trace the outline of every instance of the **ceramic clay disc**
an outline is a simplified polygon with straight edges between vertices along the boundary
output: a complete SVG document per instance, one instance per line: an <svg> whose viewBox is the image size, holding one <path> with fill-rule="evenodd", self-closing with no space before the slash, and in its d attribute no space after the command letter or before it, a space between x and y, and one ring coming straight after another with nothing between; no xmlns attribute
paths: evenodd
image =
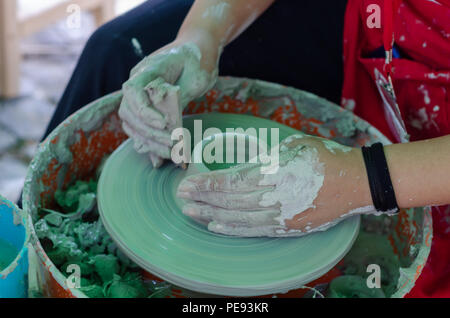
<svg viewBox="0 0 450 318"><path fill-rule="evenodd" d="M244 238L230 237L209 232L206 227L199 224L182 214L181 209L183 202L176 197L176 189L186 172L173 164L169 163L158 169L153 168L147 156L136 153L133 148L132 141L128 140L114 152L106 162L99 181L98 196L99 209L106 229L117 244L131 259L144 269L169 282L184 288L208 294L236 296L252 296L286 292L298 288L319 277L332 268L349 250L358 233L360 218L355 216L326 231L297 238ZM280 140L297 132L296 130L272 121L251 116L231 114L208 113L184 118L184 126L193 132L194 119L202 119L203 130L209 127L217 127L223 131L227 128L252 127L280 128Z"/></svg>

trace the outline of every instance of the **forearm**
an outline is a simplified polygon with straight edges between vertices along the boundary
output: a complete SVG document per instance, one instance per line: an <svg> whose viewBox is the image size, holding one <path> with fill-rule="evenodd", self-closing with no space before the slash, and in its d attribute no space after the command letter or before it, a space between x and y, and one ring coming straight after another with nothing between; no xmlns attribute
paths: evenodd
<svg viewBox="0 0 450 318"><path fill-rule="evenodd" d="M423 141L391 145L385 147L386 156L390 171L392 181L398 203L401 208L415 207L429 205L439 205L450 204L450 136L442 137Z"/></svg>
<svg viewBox="0 0 450 318"><path fill-rule="evenodd" d="M275 1L273 0L196 0L179 31L178 38L193 37L197 37L208 38L209 45L219 51L218 56L223 47L230 42L246 29L260 15Z"/></svg>

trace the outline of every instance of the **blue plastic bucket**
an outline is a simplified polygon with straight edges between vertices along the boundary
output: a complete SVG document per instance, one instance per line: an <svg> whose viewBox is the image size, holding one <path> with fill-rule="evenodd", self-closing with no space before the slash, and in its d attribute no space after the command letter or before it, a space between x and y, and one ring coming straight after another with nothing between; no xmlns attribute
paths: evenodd
<svg viewBox="0 0 450 318"><path fill-rule="evenodd" d="M27 246L29 237L25 219L18 208L11 202L0 196L0 298L22 298L28 296L28 250Z"/></svg>

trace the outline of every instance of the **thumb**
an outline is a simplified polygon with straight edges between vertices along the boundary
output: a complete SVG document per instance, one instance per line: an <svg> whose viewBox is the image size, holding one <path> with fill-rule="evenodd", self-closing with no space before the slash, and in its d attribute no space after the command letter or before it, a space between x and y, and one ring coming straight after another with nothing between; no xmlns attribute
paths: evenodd
<svg viewBox="0 0 450 318"><path fill-rule="evenodd" d="M153 107L162 113L167 123L167 129L170 131L174 129L182 126L182 117L180 103L180 89L178 86L174 86L165 82L163 78L160 77L155 80L149 83L145 88L148 94Z"/></svg>

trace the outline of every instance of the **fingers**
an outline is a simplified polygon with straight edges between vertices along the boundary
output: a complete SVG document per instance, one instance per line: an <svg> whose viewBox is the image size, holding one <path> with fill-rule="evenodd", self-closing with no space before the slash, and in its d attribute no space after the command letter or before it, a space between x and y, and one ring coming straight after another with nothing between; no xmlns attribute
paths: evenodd
<svg viewBox="0 0 450 318"><path fill-rule="evenodd" d="M148 95L147 91L139 84L139 76L148 76L148 74L141 74L124 85L124 97L119 111L119 115L123 121L122 126L124 130L133 140L136 151L140 153L145 153L150 152L149 156L152 163L155 168L161 167L164 159L171 159L171 148L173 144L170 132L166 130L167 126L167 117L154 107L153 103Z"/></svg>
<svg viewBox="0 0 450 318"><path fill-rule="evenodd" d="M132 127L127 124L127 122L123 122L122 127L126 134L132 138L134 142L134 146L135 150L139 153L145 153L149 152L154 154L162 158L167 159L171 159L171 148L168 146L157 142L150 139L147 139L138 134Z"/></svg>
<svg viewBox="0 0 450 318"><path fill-rule="evenodd" d="M133 115L138 117L143 122L153 127L160 129L164 129L167 123L163 114L152 106L149 96L145 90L145 86L139 84L139 80L135 82L134 79L127 82L123 85L124 100L127 104L122 105L126 108L130 110Z"/></svg>
<svg viewBox="0 0 450 318"><path fill-rule="evenodd" d="M137 117L132 114L129 109L127 109L125 104L124 108L119 109L119 115L122 120L127 123L128 127L133 127L133 130L144 138L153 140L157 142L168 146L172 146L173 142L171 139L171 134L167 131L159 129L146 125Z"/></svg>
<svg viewBox="0 0 450 318"><path fill-rule="evenodd" d="M180 89L178 86L174 86L167 83L161 78L157 78L157 79L149 83L145 88L154 107L163 114L164 114L167 126L167 129L172 130L181 126L182 124L182 111L180 106L179 95Z"/></svg>
<svg viewBox="0 0 450 318"><path fill-rule="evenodd" d="M215 191L222 192L249 192L257 190L271 189L270 185L261 186L259 184L263 177L260 172L259 165L255 164L255 165L238 166L233 168L194 175L186 178L179 184L179 192L196 192L200 191L205 192Z"/></svg>
<svg viewBox="0 0 450 318"><path fill-rule="evenodd" d="M242 227L251 227L267 225L279 225L279 221L274 219L281 214L279 210L246 211L229 210L197 202L186 204L183 208L183 214L184 214L197 220L202 223L207 224L211 222L215 222L225 224L231 224Z"/></svg>
<svg viewBox="0 0 450 318"><path fill-rule="evenodd" d="M163 159L154 154L150 153L149 156L151 161L154 168L158 168L162 166L163 163Z"/></svg>
<svg viewBox="0 0 450 318"><path fill-rule="evenodd" d="M185 178L179 185L177 195L181 198L201 202L226 209L233 210L261 210L260 202L264 193L273 190L273 185L258 185L263 178L260 172L259 165L256 164L249 167L240 166L233 168L207 173L198 174Z"/></svg>
<svg viewBox="0 0 450 318"><path fill-rule="evenodd" d="M200 52L194 51L189 47L183 46L178 47L169 45L157 51L144 59L132 69L130 78L122 87L124 97L118 114L123 121L123 130L134 140L134 148L140 153L148 153L154 167L162 166L163 160L171 158L171 149L174 143L171 138L172 130L182 126L182 108L192 99L205 92L212 84L212 75L193 65L200 61L201 56ZM189 95L191 99L182 102L182 95ZM185 70L186 65L191 67Z"/></svg>
<svg viewBox="0 0 450 318"><path fill-rule="evenodd" d="M268 226L250 227L232 226L216 222L212 222L208 224L208 230L216 233L233 236L246 237L296 237L301 236L307 234L297 230L286 230L280 226L276 226L270 225Z"/></svg>
<svg viewBox="0 0 450 318"><path fill-rule="evenodd" d="M177 196L181 198L190 200L194 201L198 201L215 206L223 208L229 210L259 210L267 208L260 205L260 201L262 200L262 195L268 190L256 190L258 191L246 192L204 192L200 191L190 192L184 192L178 191Z"/></svg>

